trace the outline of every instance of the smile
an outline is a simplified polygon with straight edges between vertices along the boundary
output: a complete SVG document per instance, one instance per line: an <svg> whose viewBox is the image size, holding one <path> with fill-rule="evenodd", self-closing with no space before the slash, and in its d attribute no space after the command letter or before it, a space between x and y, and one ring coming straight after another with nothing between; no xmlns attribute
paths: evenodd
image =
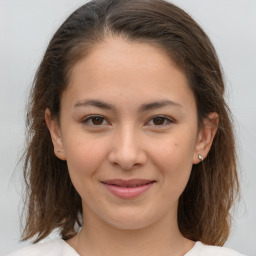
<svg viewBox="0 0 256 256"><path fill-rule="evenodd" d="M139 179L129 180L121 180L115 179L117 180L111 180L103 181L102 183L111 193L120 198L127 199L134 198L140 195L148 190L156 181L150 180L143 180Z"/></svg>

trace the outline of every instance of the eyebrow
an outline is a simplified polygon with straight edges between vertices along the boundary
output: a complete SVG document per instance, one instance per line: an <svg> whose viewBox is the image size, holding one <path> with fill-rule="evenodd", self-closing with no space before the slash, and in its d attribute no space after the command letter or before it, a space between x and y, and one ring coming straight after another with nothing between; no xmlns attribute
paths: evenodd
<svg viewBox="0 0 256 256"><path fill-rule="evenodd" d="M74 105L75 109L77 107L81 107L92 106L103 109L112 110L116 109L115 108L112 104L106 103L102 101L94 99L88 99L90 100L79 101Z"/></svg>
<svg viewBox="0 0 256 256"><path fill-rule="evenodd" d="M177 107L182 107L181 105L177 103L170 100L161 100L159 101L152 102L150 103L142 104L139 109L139 112L144 112L168 106ZM87 99L89 100L77 101L79 102L75 103L74 108L80 107L93 106L101 109L112 110L116 110L115 106L111 104L99 100L93 99Z"/></svg>
<svg viewBox="0 0 256 256"><path fill-rule="evenodd" d="M140 112L143 112L151 110L160 108L168 106L177 107L182 107L181 105L173 101L169 100L159 100L161 101L157 101L150 103L141 105L141 107L139 109Z"/></svg>

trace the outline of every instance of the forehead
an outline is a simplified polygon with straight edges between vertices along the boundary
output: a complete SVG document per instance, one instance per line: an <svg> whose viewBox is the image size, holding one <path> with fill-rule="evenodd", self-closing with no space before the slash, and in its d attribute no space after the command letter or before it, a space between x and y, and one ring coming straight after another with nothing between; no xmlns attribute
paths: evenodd
<svg viewBox="0 0 256 256"><path fill-rule="evenodd" d="M72 69L71 76L71 80L74 76L74 72L76 77L78 71L79 73L79 68L84 68L86 63L90 64L91 70L89 70L95 72L99 71L101 72L104 71L119 71L134 72L134 67L138 68L140 69L136 71L156 72L155 71L169 72L168 66L174 66L178 69L175 64L168 55L166 50L165 50L155 43L151 43L132 41L126 40L119 37L115 38L108 38L101 42L93 46L85 57L76 64ZM89 68L89 65L86 66ZM80 67L83 65L84 67Z"/></svg>
<svg viewBox="0 0 256 256"><path fill-rule="evenodd" d="M168 95L177 100L193 101L194 97L184 74L176 65L163 49L152 44L141 42L133 42L118 38L110 38L95 46L91 52L74 66L71 72L69 84L65 93L71 93L74 98L82 100L82 98L90 95L94 97L109 97L114 99L117 95L126 100L130 96L134 101L139 98L151 100L150 98L157 97L164 97ZM127 97L123 97L125 94Z"/></svg>

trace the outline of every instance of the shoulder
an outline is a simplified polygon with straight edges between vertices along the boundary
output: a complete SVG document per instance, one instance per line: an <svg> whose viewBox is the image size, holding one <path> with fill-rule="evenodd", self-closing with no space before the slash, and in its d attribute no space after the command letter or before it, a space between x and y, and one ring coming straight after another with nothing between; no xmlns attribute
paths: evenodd
<svg viewBox="0 0 256 256"><path fill-rule="evenodd" d="M194 246L185 256L246 256L234 250L229 248L216 246L206 245L201 242L198 241Z"/></svg>
<svg viewBox="0 0 256 256"><path fill-rule="evenodd" d="M60 239L56 239L56 240L30 245L21 249L18 250L6 256L78 256L78 255L75 250L64 241L65 240Z"/></svg>

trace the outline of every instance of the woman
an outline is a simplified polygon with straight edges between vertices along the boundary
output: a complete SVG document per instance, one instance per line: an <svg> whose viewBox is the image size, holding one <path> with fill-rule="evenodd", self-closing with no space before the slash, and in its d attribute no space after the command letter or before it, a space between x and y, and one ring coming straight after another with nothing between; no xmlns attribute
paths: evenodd
<svg viewBox="0 0 256 256"><path fill-rule="evenodd" d="M220 66L214 49L208 37L191 17L178 7L161 0L94 0L84 5L72 14L57 31L50 42L35 78L28 115L29 140L25 158L24 175L27 182L27 218L22 240L34 238L35 243L48 236L54 229L58 229L62 239L27 247L16 252L11 255L125 255L223 255L227 256L242 255L232 250L221 247L228 238L230 227L229 211L236 197L239 187L237 176L234 140L228 109L223 97L224 87Z"/></svg>

